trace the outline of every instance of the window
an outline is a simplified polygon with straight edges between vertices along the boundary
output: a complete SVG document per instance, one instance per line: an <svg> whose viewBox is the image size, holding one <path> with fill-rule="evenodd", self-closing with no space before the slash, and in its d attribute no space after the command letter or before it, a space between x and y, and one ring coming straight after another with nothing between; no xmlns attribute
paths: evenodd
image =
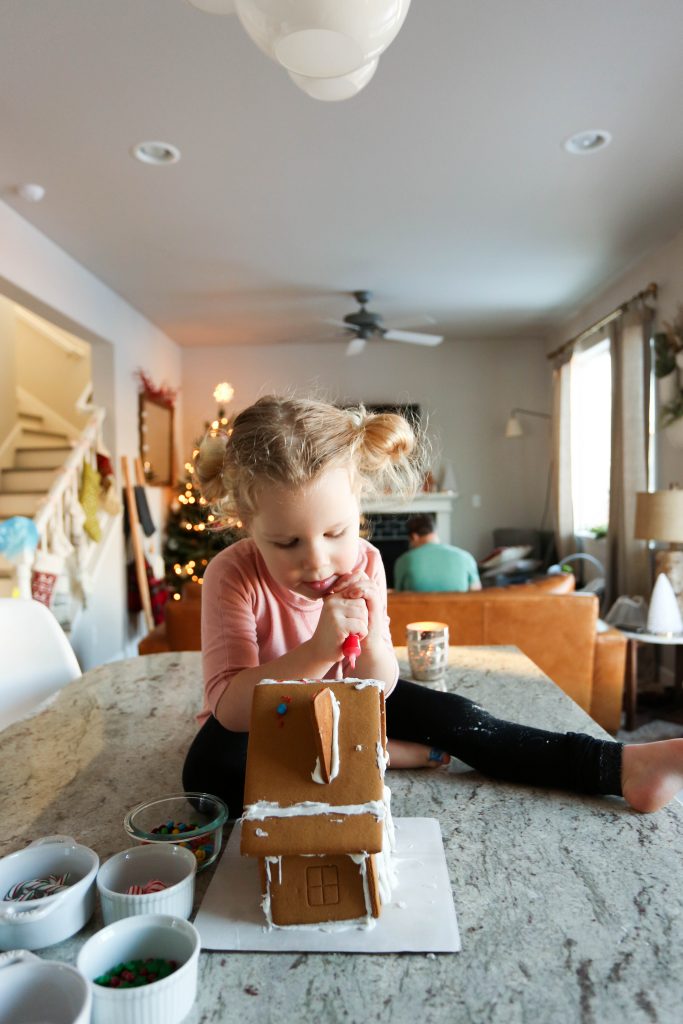
<svg viewBox="0 0 683 1024"><path fill-rule="evenodd" d="M601 527L606 528L609 514L610 465L611 459L611 359L608 340L604 339L585 351L577 354L572 362L571 391L571 442L572 498L575 534L589 532Z"/></svg>
<svg viewBox="0 0 683 1024"><path fill-rule="evenodd" d="M329 866L309 867L306 871L306 880L308 905L314 907L326 905L335 905L339 903L339 889L338 870L336 866L328 865Z"/></svg>

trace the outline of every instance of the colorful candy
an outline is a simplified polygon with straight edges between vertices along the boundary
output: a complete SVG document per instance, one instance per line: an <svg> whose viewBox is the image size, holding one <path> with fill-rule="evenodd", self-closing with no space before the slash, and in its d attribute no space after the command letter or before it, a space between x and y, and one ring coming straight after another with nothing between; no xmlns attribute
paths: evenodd
<svg viewBox="0 0 683 1024"><path fill-rule="evenodd" d="M199 836L187 841L179 841L179 845L189 848L194 854L197 861L201 863L211 857L214 851L213 833L203 836ZM169 821L152 829L152 834L167 836L180 835L198 830L201 826L195 822L188 824L181 822Z"/></svg>
<svg viewBox="0 0 683 1024"><path fill-rule="evenodd" d="M12 886L5 896L5 900L22 902L36 900L51 896L69 887L70 872L61 876L51 875L44 877L22 881Z"/></svg>
<svg viewBox="0 0 683 1024"><path fill-rule="evenodd" d="M183 822L178 823L171 821L167 821L167 822L152 829L152 834L161 834L165 835L172 834L180 834L196 830L201 827L196 823L190 823L189 825Z"/></svg>
<svg viewBox="0 0 683 1024"><path fill-rule="evenodd" d="M119 963L104 974L94 980L94 983L105 987L126 989L143 986L165 978L177 970L179 965L177 961L153 958L146 958Z"/></svg>

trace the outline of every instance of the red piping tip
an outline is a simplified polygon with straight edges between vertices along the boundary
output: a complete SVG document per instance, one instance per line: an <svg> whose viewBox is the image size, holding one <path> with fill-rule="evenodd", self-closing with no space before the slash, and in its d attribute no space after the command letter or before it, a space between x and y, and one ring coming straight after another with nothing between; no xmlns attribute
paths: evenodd
<svg viewBox="0 0 683 1024"><path fill-rule="evenodd" d="M361 653L360 637L356 634L349 634L344 642L342 646L342 655L348 659L351 669L355 669L356 660Z"/></svg>

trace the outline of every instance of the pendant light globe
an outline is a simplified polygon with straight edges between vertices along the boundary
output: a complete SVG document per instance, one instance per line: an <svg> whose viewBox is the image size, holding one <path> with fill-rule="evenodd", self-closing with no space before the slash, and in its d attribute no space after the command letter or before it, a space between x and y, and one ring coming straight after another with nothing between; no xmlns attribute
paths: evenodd
<svg viewBox="0 0 683 1024"><path fill-rule="evenodd" d="M289 72L290 79L303 91L312 98L323 101L334 102L348 99L358 94L371 80L380 60L376 58L366 65L346 75L333 78L312 78Z"/></svg>
<svg viewBox="0 0 683 1024"><path fill-rule="evenodd" d="M386 49L400 30L408 11L410 0L235 0L235 9L242 26L255 44L268 56L294 74L310 78L339 78L365 67Z"/></svg>

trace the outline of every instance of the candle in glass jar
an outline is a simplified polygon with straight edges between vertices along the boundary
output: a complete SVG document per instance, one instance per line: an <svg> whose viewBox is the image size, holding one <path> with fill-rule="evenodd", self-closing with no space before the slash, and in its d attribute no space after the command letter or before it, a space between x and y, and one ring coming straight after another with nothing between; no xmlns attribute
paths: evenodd
<svg viewBox="0 0 683 1024"><path fill-rule="evenodd" d="M423 682L432 682L444 678L448 662L449 636L447 624L439 622L426 621L407 624L407 650L412 676L415 680Z"/></svg>

